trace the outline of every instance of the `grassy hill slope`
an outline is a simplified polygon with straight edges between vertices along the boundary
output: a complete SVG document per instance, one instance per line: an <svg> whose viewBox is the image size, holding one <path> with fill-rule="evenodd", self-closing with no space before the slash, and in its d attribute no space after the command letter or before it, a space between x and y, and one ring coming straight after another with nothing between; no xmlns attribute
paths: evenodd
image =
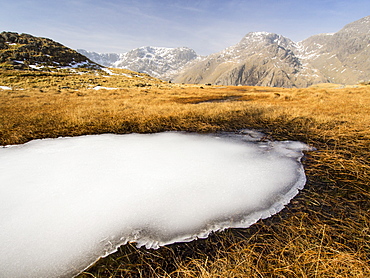
<svg viewBox="0 0 370 278"><path fill-rule="evenodd" d="M102 67L79 53L59 43L47 38L36 37L28 34L20 34L13 32L0 32L0 67L8 69L36 69L40 68L47 69L53 69L67 67L84 68L97 69Z"/></svg>

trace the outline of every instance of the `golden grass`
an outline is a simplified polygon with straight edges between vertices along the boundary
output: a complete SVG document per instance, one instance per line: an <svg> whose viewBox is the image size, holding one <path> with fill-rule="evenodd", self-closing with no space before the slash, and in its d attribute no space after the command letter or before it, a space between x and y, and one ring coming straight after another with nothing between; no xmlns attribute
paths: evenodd
<svg viewBox="0 0 370 278"><path fill-rule="evenodd" d="M370 179L369 174L370 124L370 87L336 89L328 87L293 89L258 87L246 87L196 86L165 83L148 77L130 80L122 75L109 77L87 73L83 75L50 73L39 79L34 72L23 76L7 73L0 77L0 84L25 90L0 91L0 145L23 143L38 138L106 133L157 132L173 130L199 132L236 131L243 128L253 128L265 132L268 138L279 140L299 140L316 147L317 151L308 153L304 162L308 179L305 189L280 213L270 218L259 222L248 229L231 229L213 234L209 238L188 243L175 244L155 250L138 249L130 244L123 246L114 254L100 260L79 277L370 277ZM93 80L95 85L120 88L116 90L98 90L89 89Z"/></svg>

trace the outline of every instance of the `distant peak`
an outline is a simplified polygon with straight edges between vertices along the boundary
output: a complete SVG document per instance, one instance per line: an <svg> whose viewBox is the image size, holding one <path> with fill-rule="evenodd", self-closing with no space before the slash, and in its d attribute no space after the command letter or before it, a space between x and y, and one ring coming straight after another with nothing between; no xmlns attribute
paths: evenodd
<svg viewBox="0 0 370 278"><path fill-rule="evenodd" d="M246 47L250 45L257 45L261 44L265 45L268 44L272 44L281 46L286 47L294 43L293 42L293 41L279 34L267 32L251 32L247 34L243 37L243 38L237 45L237 46Z"/></svg>
<svg viewBox="0 0 370 278"><path fill-rule="evenodd" d="M249 36L256 36L254 37L261 36L266 36L274 33L264 32L266 31L262 31L260 32L251 32L246 35Z"/></svg>
<svg viewBox="0 0 370 278"><path fill-rule="evenodd" d="M289 39L279 34L268 32L262 31L264 32L250 32L244 36L243 40L254 40L252 41L261 40L261 41L268 40L272 42L275 42L283 40L289 40Z"/></svg>

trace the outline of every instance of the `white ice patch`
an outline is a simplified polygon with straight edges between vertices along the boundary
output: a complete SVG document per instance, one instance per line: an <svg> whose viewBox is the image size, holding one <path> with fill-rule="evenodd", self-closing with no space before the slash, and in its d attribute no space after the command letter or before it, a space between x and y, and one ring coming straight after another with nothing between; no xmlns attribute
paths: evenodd
<svg viewBox="0 0 370 278"><path fill-rule="evenodd" d="M3 90L12 90L12 88L7 86L0 86L0 89Z"/></svg>
<svg viewBox="0 0 370 278"><path fill-rule="evenodd" d="M305 144L298 142L250 142L261 134L244 131L245 135L200 135L171 132L147 135L132 134L128 135L115 135L111 134L52 139L35 140L23 145L8 146L0 149L0 268L2 277L70 277L79 273L99 258L115 251L117 247L130 241L153 249L171 243L188 241L201 237L206 237L210 232L231 227L246 228L260 219L268 217L278 212L303 188L306 179L301 162L302 151L309 149Z"/></svg>
<svg viewBox="0 0 370 278"><path fill-rule="evenodd" d="M115 90L119 88L115 88L100 86L96 86L92 89L96 90L100 90L102 89L109 90Z"/></svg>
<svg viewBox="0 0 370 278"><path fill-rule="evenodd" d="M42 66L36 65L29 65L30 68L37 69L41 69L45 67L41 65Z"/></svg>
<svg viewBox="0 0 370 278"><path fill-rule="evenodd" d="M119 75L113 72L108 68L103 68L101 69L107 73L107 74L112 75Z"/></svg>

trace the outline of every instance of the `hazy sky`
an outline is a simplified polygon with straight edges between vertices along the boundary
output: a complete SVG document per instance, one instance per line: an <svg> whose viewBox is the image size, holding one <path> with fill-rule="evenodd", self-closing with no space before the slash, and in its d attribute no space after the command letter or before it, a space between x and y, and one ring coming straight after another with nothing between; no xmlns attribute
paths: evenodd
<svg viewBox="0 0 370 278"><path fill-rule="evenodd" d="M74 49L81 48L92 51L101 52L124 52L142 46L154 46L173 47L186 46L194 49L198 54L205 55L217 52L240 41L245 34L252 31L265 31L281 34L295 41L300 41L314 34L335 32L339 30L346 24L366 16L370 15L370 0L250 0L182 0L99 0L0 0L0 31L12 31L20 33L27 33L37 36L50 38Z"/></svg>

